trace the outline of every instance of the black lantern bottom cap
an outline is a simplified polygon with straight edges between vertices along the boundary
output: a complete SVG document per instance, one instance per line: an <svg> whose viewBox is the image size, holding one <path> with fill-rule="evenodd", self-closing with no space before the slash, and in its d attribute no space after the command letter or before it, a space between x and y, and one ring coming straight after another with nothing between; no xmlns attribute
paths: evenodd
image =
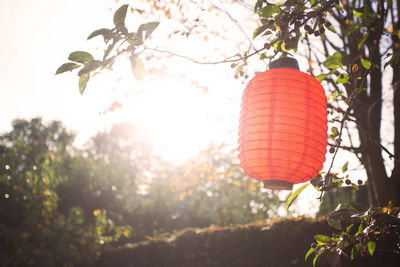
<svg viewBox="0 0 400 267"><path fill-rule="evenodd" d="M293 183L287 181L281 180L264 180L263 183L263 188L267 189L280 190L292 190L293 188Z"/></svg>

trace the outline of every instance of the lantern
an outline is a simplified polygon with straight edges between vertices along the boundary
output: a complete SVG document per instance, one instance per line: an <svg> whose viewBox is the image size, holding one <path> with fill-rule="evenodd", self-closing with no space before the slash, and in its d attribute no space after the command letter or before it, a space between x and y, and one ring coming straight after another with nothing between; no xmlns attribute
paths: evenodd
<svg viewBox="0 0 400 267"><path fill-rule="evenodd" d="M238 146L240 165L245 173L255 179L262 181L265 188L272 189L289 190L293 189L293 184L305 182L315 177L322 168L324 163L327 143L327 102L323 87L314 77L300 71L296 60L292 58L282 58L270 63L270 70L257 74L248 84L243 93L240 116Z"/></svg>

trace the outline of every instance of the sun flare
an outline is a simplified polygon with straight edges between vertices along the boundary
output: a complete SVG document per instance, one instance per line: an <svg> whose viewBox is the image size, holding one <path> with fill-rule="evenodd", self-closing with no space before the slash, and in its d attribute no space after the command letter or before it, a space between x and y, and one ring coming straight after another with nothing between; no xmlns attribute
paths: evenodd
<svg viewBox="0 0 400 267"><path fill-rule="evenodd" d="M199 149L204 148L208 143L207 139L209 123L207 113L207 99L201 91L195 88L189 88L188 85L171 79L169 80L155 81L148 87L135 97L131 106L127 107L126 113L132 114L131 121L139 126L153 143L157 152L164 158L173 162L178 163L188 158L195 156Z"/></svg>
<svg viewBox="0 0 400 267"><path fill-rule="evenodd" d="M85 97L91 100L90 109L100 114L97 121L90 124L97 129L102 125L107 128L117 122L131 122L154 147L154 153L169 161L178 164L190 158L194 158L201 149L205 149L212 143L236 144L236 135L235 130L238 122L239 108L240 85L226 79L221 73L225 73L225 69L220 67L212 69L208 68L188 67L184 70L171 75L157 68L149 69L148 74L144 81L139 82L132 77L129 65L122 61L116 64L112 73L104 73L96 77L91 86L85 93ZM198 73L201 78L207 76L207 80L197 81L187 78L186 73ZM110 108L113 102L122 102L121 106L110 112L101 112ZM170 67L177 70L180 66L171 62ZM83 128L90 128L85 119Z"/></svg>

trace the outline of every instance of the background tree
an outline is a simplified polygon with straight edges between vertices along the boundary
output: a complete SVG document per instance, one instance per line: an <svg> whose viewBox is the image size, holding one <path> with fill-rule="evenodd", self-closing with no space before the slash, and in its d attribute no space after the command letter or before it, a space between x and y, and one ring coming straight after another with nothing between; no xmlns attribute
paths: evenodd
<svg viewBox="0 0 400 267"><path fill-rule="evenodd" d="M236 161L232 157L230 149L224 146L212 146L201 153L197 159L187 161L177 166L154 155L152 147L130 123L117 124L107 131L100 132L87 143L85 148L78 148L73 144L74 134L66 130L60 122L43 123L40 118L30 120L15 120L11 131L0 136L0 154L1 158L0 179L0 236L2 240L0 256L1 262L8 266L50 266L66 264L88 266L92 264L102 249L120 246L130 242L144 241L150 236L174 232L189 227L207 227L211 225L237 225L261 219L278 217L278 210L282 202L276 194L260 194L261 188L252 180L243 178Z"/></svg>
<svg viewBox="0 0 400 267"><path fill-rule="evenodd" d="M75 206L64 215L57 212L59 197L56 193L56 188L64 181L61 173L62 163L70 158L74 135L70 133L58 122L53 122L46 126L42 123L41 119L34 119L30 121L18 120L13 121L13 128L10 132L0 136L0 155L1 159L0 178L0 231L1 245L0 260L4 266L25 266L29 265L52 266L66 264L89 264L94 258L99 247L98 236L92 229L103 225L93 222L83 225L83 215L81 209Z"/></svg>

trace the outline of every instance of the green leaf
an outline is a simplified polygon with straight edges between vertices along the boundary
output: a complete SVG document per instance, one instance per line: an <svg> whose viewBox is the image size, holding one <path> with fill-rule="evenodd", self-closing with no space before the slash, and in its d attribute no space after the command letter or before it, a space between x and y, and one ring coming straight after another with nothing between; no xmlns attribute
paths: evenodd
<svg viewBox="0 0 400 267"><path fill-rule="evenodd" d="M346 232L349 233L350 233L350 231L354 225L355 224L353 224L349 225L346 229Z"/></svg>
<svg viewBox="0 0 400 267"><path fill-rule="evenodd" d="M334 70L330 71L331 72L325 74L321 74L315 77L320 83L327 77L336 72L336 70Z"/></svg>
<svg viewBox="0 0 400 267"><path fill-rule="evenodd" d="M364 228L362 223L360 223L357 233L354 235L357 236L363 232Z"/></svg>
<svg viewBox="0 0 400 267"><path fill-rule="evenodd" d="M72 70L80 67L82 65L79 65L75 63L69 62L70 63L65 63L58 68L55 74L57 75L58 74L63 73L67 71L72 71Z"/></svg>
<svg viewBox="0 0 400 267"><path fill-rule="evenodd" d="M361 18L363 14L364 8L362 7L363 8L359 8L353 9L353 13L354 17L359 18Z"/></svg>
<svg viewBox="0 0 400 267"><path fill-rule="evenodd" d="M363 59L361 59L361 62L364 67L364 68L369 69L370 69L371 65L371 62L367 60Z"/></svg>
<svg viewBox="0 0 400 267"><path fill-rule="evenodd" d="M323 244L327 244L332 241L331 240L328 236L322 235L315 235L314 238L318 243L318 244L325 245Z"/></svg>
<svg viewBox="0 0 400 267"><path fill-rule="evenodd" d="M305 262L309 256L315 251L315 248L310 248L306 254L305 258Z"/></svg>
<svg viewBox="0 0 400 267"><path fill-rule="evenodd" d="M141 41L143 41L143 39L147 39L151 34L158 26L161 23L157 22L148 22L150 23L142 24L140 25L137 32L138 38ZM144 38L143 37L143 32L146 32Z"/></svg>
<svg viewBox="0 0 400 267"><path fill-rule="evenodd" d="M112 39L112 31L108 29L104 28L103 28L92 32L88 37L87 40L89 40L97 36L103 36L105 42L106 42L107 44L108 40Z"/></svg>
<svg viewBox="0 0 400 267"><path fill-rule="evenodd" d="M324 24L325 28L326 28L331 31L331 32L336 33L336 31L332 25L329 21L326 21Z"/></svg>
<svg viewBox="0 0 400 267"><path fill-rule="evenodd" d="M329 73L325 74L321 74L315 77L320 83L328 76L331 74Z"/></svg>
<svg viewBox="0 0 400 267"><path fill-rule="evenodd" d="M130 6L127 4L120 7L120 8L115 11L113 19L114 25L117 26L121 24L124 24L126 16L128 6Z"/></svg>
<svg viewBox="0 0 400 267"><path fill-rule="evenodd" d="M336 79L336 83L340 84L347 83L349 79L349 76L345 73L340 73L337 80Z"/></svg>
<svg viewBox="0 0 400 267"><path fill-rule="evenodd" d="M342 54L338 52L335 52L332 56L328 56L324 63L323 64L326 68L333 69L334 69L338 68L343 67L342 58Z"/></svg>
<svg viewBox="0 0 400 267"><path fill-rule="evenodd" d="M256 12L262 7L264 0L257 0L257 1L254 7L254 12Z"/></svg>
<svg viewBox="0 0 400 267"><path fill-rule="evenodd" d="M342 10L343 10L343 7L337 3L335 2L334 1L334 5L337 9Z"/></svg>
<svg viewBox="0 0 400 267"><path fill-rule="evenodd" d="M342 230L343 221L344 222L352 222L355 220L351 217L355 214L355 211L351 209L343 207L338 208L334 211L329 214L327 218L328 224L338 230ZM334 184L337 185L336 181ZM340 179L339 180L342 182Z"/></svg>
<svg viewBox="0 0 400 267"><path fill-rule="evenodd" d="M282 40L277 40L279 41L274 42L272 46L275 51L279 50L283 47L281 46L283 42Z"/></svg>
<svg viewBox="0 0 400 267"><path fill-rule="evenodd" d="M141 80L144 78L146 72L145 69L144 65L141 59L136 55L132 55L130 58L131 62L131 70L133 74L136 79Z"/></svg>
<svg viewBox="0 0 400 267"><path fill-rule="evenodd" d="M270 18L271 16L272 15L277 13L278 15L281 11L281 10L278 5L272 4L267 3L267 6L264 7L258 10L258 13L260 17L266 18Z"/></svg>
<svg viewBox="0 0 400 267"><path fill-rule="evenodd" d="M337 137L339 134L338 128L334 126L331 128L331 130L333 137Z"/></svg>
<svg viewBox="0 0 400 267"><path fill-rule="evenodd" d="M262 25L256 29L253 33L253 39L254 39L259 35L269 28L269 25L267 24L263 24L265 25Z"/></svg>
<svg viewBox="0 0 400 267"><path fill-rule="evenodd" d="M320 249L316 255L313 260L313 267L317 266L316 265L317 260L319 256L323 253L325 249L324 248L320 248Z"/></svg>
<svg viewBox="0 0 400 267"><path fill-rule="evenodd" d="M310 183L307 183L301 186L292 194L290 196L287 201L286 205L286 209L287 211L293 202L298 196Z"/></svg>
<svg viewBox="0 0 400 267"><path fill-rule="evenodd" d="M78 76L82 76L82 75L90 72L94 70L95 70L100 67L102 62L98 60L93 60L89 62L78 72Z"/></svg>
<svg viewBox="0 0 400 267"><path fill-rule="evenodd" d="M348 167L348 160L342 167L342 173L345 173L347 171Z"/></svg>
<svg viewBox="0 0 400 267"><path fill-rule="evenodd" d="M260 60L266 59L267 57L266 53L261 53L259 57Z"/></svg>
<svg viewBox="0 0 400 267"><path fill-rule="evenodd" d="M88 80L89 82L90 74L88 73L86 74L85 74L81 76L80 77L78 85L79 85L79 90L81 95L83 95L84 92L87 85Z"/></svg>
<svg viewBox="0 0 400 267"><path fill-rule="evenodd" d="M236 68L235 73L236 74L240 73L243 69L243 65L240 65Z"/></svg>
<svg viewBox="0 0 400 267"><path fill-rule="evenodd" d="M355 190L359 190L359 186L353 183L351 185Z"/></svg>
<svg viewBox="0 0 400 267"><path fill-rule="evenodd" d="M376 242L372 240L368 240L370 241L367 241L367 248L371 256L373 256L376 246Z"/></svg>
<svg viewBox="0 0 400 267"><path fill-rule="evenodd" d="M86 64L94 59L92 55L90 53L83 51L74 51L76 52L72 52L69 56L68 59L72 61L84 64Z"/></svg>
<svg viewBox="0 0 400 267"><path fill-rule="evenodd" d="M268 30L262 35L265 36L272 34L273 32L269 30Z"/></svg>

